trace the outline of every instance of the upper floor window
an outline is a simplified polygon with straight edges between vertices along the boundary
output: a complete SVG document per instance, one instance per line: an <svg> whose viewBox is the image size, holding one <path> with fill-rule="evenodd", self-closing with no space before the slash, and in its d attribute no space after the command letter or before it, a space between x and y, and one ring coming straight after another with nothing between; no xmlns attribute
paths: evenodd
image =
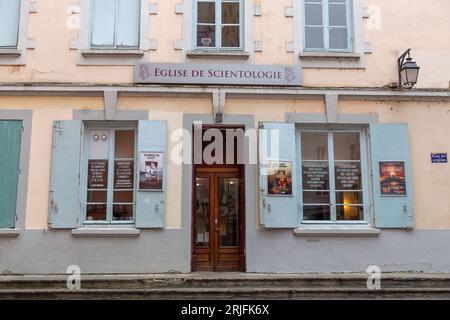
<svg viewBox="0 0 450 320"><path fill-rule="evenodd" d="M243 0L196 0L195 3L194 13L196 14L195 25L195 47L199 49L242 49L243 45Z"/></svg>
<svg viewBox="0 0 450 320"><path fill-rule="evenodd" d="M0 0L0 48L17 48L18 42L19 21L20 13L20 0Z"/></svg>
<svg viewBox="0 0 450 320"><path fill-rule="evenodd" d="M141 0L92 0L91 27L91 48L96 49L139 49L140 25L140 16Z"/></svg>
<svg viewBox="0 0 450 320"><path fill-rule="evenodd" d="M351 20L351 0L304 0L304 14L305 34L304 51L352 51Z"/></svg>

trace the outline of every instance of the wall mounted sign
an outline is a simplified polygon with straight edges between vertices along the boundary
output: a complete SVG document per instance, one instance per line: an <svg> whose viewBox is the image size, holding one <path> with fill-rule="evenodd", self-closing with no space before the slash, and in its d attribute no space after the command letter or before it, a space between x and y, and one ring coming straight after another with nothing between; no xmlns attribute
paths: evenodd
<svg viewBox="0 0 450 320"><path fill-rule="evenodd" d="M448 154L446 153L432 153L431 155L431 159L433 164L448 163Z"/></svg>
<svg viewBox="0 0 450 320"><path fill-rule="evenodd" d="M174 84L213 84L236 85L259 85L282 86L297 86L301 85L301 69L299 65L264 65L242 64L171 64L149 63L139 63L135 65L134 78L136 83L151 83L156 84L161 83Z"/></svg>
<svg viewBox="0 0 450 320"><path fill-rule="evenodd" d="M114 189L133 189L134 185L134 160L119 160L115 162L114 179Z"/></svg>
<svg viewBox="0 0 450 320"><path fill-rule="evenodd" d="M271 162L267 169L268 183L268 195L279 196L292 196L292 162L288 161L278 161L276 162Z"/></svg>
<svg viewBox="0 0 450 320"><path fill-rule="evenodd" d="M163 161L164 153L162 152L142 152L140 155L140 161L139 184L139 189L145 191L163 191L163 179L164 165Z"/></svg>
<svg viewBox="0 0 450 320"><path fill-rule="evenodd" d="M88 189L108 189L108 160L88 160Z"/></svg>
<svg viewBox="0 0 450 320"><path fill-rule="evenodd" d="M390 162L386 161L379 162L380 170L380 176L381 196L406 196L406 179L405 162L401 161Z"/></svg>

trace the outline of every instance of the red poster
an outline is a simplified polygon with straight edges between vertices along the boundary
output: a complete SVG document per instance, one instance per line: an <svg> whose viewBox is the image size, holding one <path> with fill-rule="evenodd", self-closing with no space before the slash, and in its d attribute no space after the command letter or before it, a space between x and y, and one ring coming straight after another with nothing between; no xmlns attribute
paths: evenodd
<svg viewBox="0 0 450 320"><path fill-rule="evenodd" d="M380 177L381 195L390 196L406 196L406 186L405 167L405 163L401 161L395 162L380 162Z"/></svg>

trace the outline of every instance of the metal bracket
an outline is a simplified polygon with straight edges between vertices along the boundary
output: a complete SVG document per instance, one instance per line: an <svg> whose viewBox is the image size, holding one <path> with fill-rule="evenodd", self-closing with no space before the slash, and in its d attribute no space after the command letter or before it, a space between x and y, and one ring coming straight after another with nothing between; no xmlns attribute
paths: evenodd
<svg viewBox="0 0 450 320"><path fill-rule="evenodd" d="M226 94L227 93L223 91L219 89L220 90L217 90L212 93L213 103L213 114L215 123L222 123L225 109Z"/></svg>

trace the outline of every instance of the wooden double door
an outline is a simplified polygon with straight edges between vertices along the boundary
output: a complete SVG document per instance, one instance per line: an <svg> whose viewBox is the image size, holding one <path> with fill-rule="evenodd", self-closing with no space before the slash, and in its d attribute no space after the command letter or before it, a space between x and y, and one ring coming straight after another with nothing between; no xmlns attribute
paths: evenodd
<svg viewBox="0 0 450 320"><path fill-rule="evenodd" d="M193 208L193 233L192 245L193 249L192 266L193 271L244 271L244 233L245 227L244 200L244 181L238 168L197 168L194 177Z"/></svg>

